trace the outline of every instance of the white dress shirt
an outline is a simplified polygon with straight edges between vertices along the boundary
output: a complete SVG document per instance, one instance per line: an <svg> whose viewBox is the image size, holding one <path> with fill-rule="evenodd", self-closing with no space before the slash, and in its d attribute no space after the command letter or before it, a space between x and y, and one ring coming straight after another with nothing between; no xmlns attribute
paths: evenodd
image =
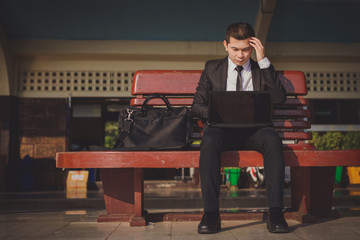
<svg viewBox="0 0 360 240"><path fill-rule="evenodd" d="M245 63L242 67L244 68L241 72L241 86L240 90L243 91L253 91L253 85L252 78L251 67L250 58L249 61ZM227 80L226 91L236 91L236 85L238 74L236 67L237 65L233 63L231 59L229 57L228 59L228 71ZM265 57L265 58L258 62L260 69L268 68L271 64L267 57Z"/></svg>

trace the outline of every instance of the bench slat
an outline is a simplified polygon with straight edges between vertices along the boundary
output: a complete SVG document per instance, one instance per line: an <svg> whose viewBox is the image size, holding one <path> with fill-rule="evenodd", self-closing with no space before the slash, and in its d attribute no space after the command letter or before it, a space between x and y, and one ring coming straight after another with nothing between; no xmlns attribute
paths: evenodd
<svg viewBox="0 0 360 240"><path fill-rule="evenodd" d="M274 109L273 112L273 117L282 117L280 118L287 117L306 117L310 116L308 110L300 109ZM178 105L188 105L192 103L192 99L188 99L180 98L178 99L169 99L170 103L175 106ZM150 101L150 104L156 106L163 106L164 104L163 100L158 99L154 99ZM134 98L136 99L132 99L131 104L132 105L139 106L143 104L144 99L140 99Z"/></svg>
<svg viewBox="0 0 360 240"><path fill-rule="evenodd" d="M307 95L307 90L305 74L303 72L299 71L277 71L278 76L286 90L287 94L287 95L291 96L302 95Z"/></svg>
<svg viewBox="0 0 360 240"><path fill-rule="evenodd" d="M194 94L202 71L198 70L194 71L188 70L190 71L162 70L146 70L144 71L139 71L135 73L132 88L132 94L134 95L155 93L170 94Z"/></svg>
<svg viewBox="0 0 360 240"><path fill-rule="evenodd" d="M309 129L311 126L310 122L306 121L290 121L286 120L288 121L274 121L273 124L275 128L283 128L300 129Z"/></svg>
<svg viewBox="0 0 360 240"><path fill-rule="evenodd" d="M278 133L281 139L286 140L311 140L312 138L312 134L308 132L286 132L279 131ZM197 132L196 132L192 134L191 138L194 140L201 140L202 137L201 133Z"/></svg>
<svg viewBox="0 0 360 240"><path fill-rule="evenodd" d="M281 138L287 140L311 140L312 138L312 134L308 132L279 132L280 139Z"/></svg>
<svg viewBox="0 0 360 240"><path fill-rule="evenodd" d="M299 141L298 143L290 144L283 144L283 149L286 150L316 150L315 146L311 143L307 143L304 141Z"/></svg>
<svg viewBox="0 0 360 240"><path fill-rule="evenodd" d="M191 70L186 71L184 70L179 71L177 70L143 70L135 73L131 93L134 95L143 95L154 93L181 95L189 95L194 94L202 72L200 69L195 71ZM305 76L302 71L276 71L287 92L287 94L292 96L297 95L307 95L307 90Z"/></svg>
<svg viewBox="0 0 360 240"><path fill-rule="evenodd" d="M169 101L171 105L176 106L191 106L193 101L193 97L192 96L188 98L168 98ZM132 98L130 104L136 106L141 106L145 100L145 98ZM164 102L160 99L154 99L149 102L150 105L159 106L164 106Z"/></svg>
<svg viewBox="0 0 360 240"><path fill-rule="evenodd" d="M168 99L171 105L176 106L191 106L193 102L193 96L190 96L186 98L185 97L181 97L175 98L167 96ZM281 106L307 106L307 100L302 98L289 98L287 99L286 99L285 103L280 104L276 104L275 107L278 105ZM130 104L136 106L141 106L145 100L147 98L143 98L141 94L135 98L131 99L131 100ZM154 99L149 102L150 105L159 106L163 106L164 104L163 100L158 99Z"/></svg>
<svg viewBox="0 0 360 240"><path fill-rule="evenodd" d="M307 99L305 99L301 97L297 98L287 98L285 102L281 104L277 104L274 106L279 105L286 105L303 106L307 106L308 104L308 103Z"/></svg>
<svg viewBox="0 0 360 240"><path fill-rule="evenodd" d="M287 118L285 117L292 118L309 117L309 111L307 110L299 109L295 110L291 109L284 109L286 110L280 109L276 109L274 110L273 111L273 118Z"/></svg>
<svg viewBox="0 0 360 240"><path fill-rule="evenodd" d="M295 118L304 117L308 117L309 115L309 114L308 110L298 109L274 109L273 112L273 117L276 118L282 118L286 117L291 118L291 117ZM164 105L159 102L158 102L154 104L153 103L150 105ZM155 98L154 101L156 101ZM137 105L139 104L134 104ZM178 104L181 105L183 104Z"/></svg>

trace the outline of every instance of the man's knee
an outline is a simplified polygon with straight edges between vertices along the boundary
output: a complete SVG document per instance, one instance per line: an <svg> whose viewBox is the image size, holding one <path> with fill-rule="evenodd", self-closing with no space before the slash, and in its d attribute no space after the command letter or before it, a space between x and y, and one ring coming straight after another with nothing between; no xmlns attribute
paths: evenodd
<svg viewBox="0 0 360 240"><path fill-rule="evenodd" d="M264 128L260 129L258 134L261 135L262 140L263 138L263 142L264 144L277 145L282 145L282 143L281 139L279 135L274 128L266 127L268 128Z"/></svg>
<svg viewBox="0 0 360 240"><path fill-rule="evenodd" d="M210 145L214 147L222 144L223 134L224 134L223 130L222 130L218 128L207 127L204 129L203 138L201 145Z"/></svg>
<svg viewBox="0 0 360 240"><path fill-rule="evenodd" d="M272 138L272 137L279 138L279 135L274 128L268 127L264 128L263 129L262 127L261 132L265 137Z"/></svg>

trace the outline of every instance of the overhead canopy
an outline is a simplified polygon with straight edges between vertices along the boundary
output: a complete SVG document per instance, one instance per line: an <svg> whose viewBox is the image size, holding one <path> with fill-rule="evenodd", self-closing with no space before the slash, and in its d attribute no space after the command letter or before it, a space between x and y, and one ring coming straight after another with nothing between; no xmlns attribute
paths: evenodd
<svg viewBox="0 0 360 240"><path fill-rule="evenodd" d="M254 24L259 2L252 0L239 0L217 1L199 0L195 1L189 0L176 1L160 0L138 0L130 1L108 0L54 0L50 1L32 0L5 0L0 2L0 21L10 38L68 39L83 40L165 40L186 41L190 40L201 41L212 41L223 40L224 30L229 23L240 21L244 21Z"/></svg>
<svg viewBox="0 0 360 240"><path fill-rule="evenodd" d="M248 22L254 24L261 1L249 0L235 0L219 1L199 0L195 1L189 0L176 1L160 0L138 0L130 1L108 0L53 0L49 1L39 0L0 0L0 24L10 38L25 39L61 39L84 40L162 40L185 41L222 41L226 26L230 23L240 21ZM267 41L300 42L360 42L360 31L357 31L356 25L360 22L360 0L278 0L268 36Z"/></svg>

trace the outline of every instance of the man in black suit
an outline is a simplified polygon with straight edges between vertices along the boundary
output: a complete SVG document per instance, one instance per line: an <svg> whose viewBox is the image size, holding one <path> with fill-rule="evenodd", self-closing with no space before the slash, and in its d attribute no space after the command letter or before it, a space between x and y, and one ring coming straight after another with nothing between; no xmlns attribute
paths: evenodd
<svg viewBox="0 0 360 240"><path fill-rule="evenodd" d="M284 162L281 138L272 127L233 129L212 127L204 124L203 140L201 144L200 165L200 171L201 185L204 204L204 215L198 227L198 233L215 233L221 230L221 224L219 210L220 178L220 160L221 152L225 150L246 149L260 151L264 156L265 179L269 208L267 227L270 232L288 232L288 226L282 213L283 203ZM253 28L248 23L235 23L228 26L224 42L224 46L229 55L224 59L212 60L207 62L200 78L192 106L192 113L206 122L208 115L208 102L209 91L267 91L271 93L272 98L275 103L285 102L286 92L275 72L274 68L266 57L264 48L260 40L256 38ZM256 52L257 63L250 58L254 48Z"/></svg>

